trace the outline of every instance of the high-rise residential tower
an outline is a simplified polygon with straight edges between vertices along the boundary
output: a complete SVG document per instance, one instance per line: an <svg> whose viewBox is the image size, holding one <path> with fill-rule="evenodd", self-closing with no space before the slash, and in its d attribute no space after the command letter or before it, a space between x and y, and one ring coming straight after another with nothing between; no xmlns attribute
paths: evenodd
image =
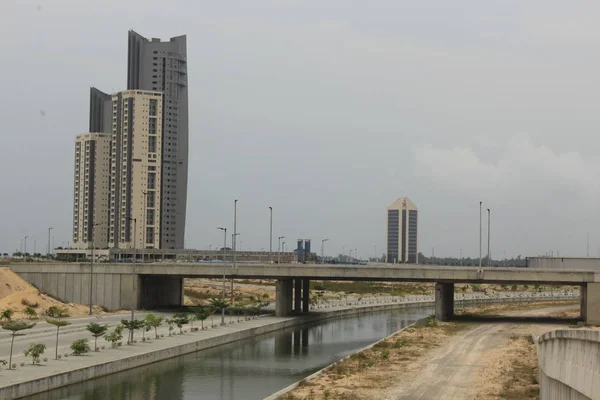
<svg viewBox="0 0 600 400"><path fill-rule="evenodd" d="M411 200L405 197L399 198L387 208L387 263L418 263L418 208Z"/></svg>
<svg viewBox="0 0 600 400"><path fill-rule="evenodd" d="M73 248L84 249L92 248L92 242L96 248L105 248L108 244L108 235L109 223L108 204L110 185L109 181L111 164L111 135L103 133L88 133L76 135L75 143L74 196L73 227Z"/></svg>
<svg viewBox="0 0 600 400"><path fill-rule="evenodd" d="M160 248L169 249L184 247L187 193L188 165L188 101L186 36L175 37L165 42L155 38L147 39L133 31L129 31L128 51L127 90L145 90L159 92L163 94L162 137L162 155L163 179L160 185L161 208L160 219Z"/></svg>
<svg viewBox="0 0 600 400"><path fill-rule="evenodd" d="M161 206L160 188L163 177L163 166L161 162L162 150L162 131L163 97L161 92L134 90L127 90L112 95L113 130L111 144L111 155L112 165L110 179L110 220L109 241L114 247L125 248L160 248Z"/></svg>

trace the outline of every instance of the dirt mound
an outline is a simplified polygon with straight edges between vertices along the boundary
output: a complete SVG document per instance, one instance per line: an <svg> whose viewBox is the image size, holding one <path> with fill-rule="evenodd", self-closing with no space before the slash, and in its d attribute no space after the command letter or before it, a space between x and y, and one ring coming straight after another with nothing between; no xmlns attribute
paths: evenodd
<svg viewBox="0 0 600 400"><path fill-rule="evenodd" d="M64 303L48 295L41 292L32 285L20 277L9 268L0 268L0 312L11 308L15 313L12 319L22 319L27 317L23 312L28 305L34 307L38 315L42 315L46 309L52 306L57 306L66 308L69 316L75 316L86 315L89 311L89 306L85 305L69 303ZM102 313L99 307L95 306L94 313Z"/></svg>

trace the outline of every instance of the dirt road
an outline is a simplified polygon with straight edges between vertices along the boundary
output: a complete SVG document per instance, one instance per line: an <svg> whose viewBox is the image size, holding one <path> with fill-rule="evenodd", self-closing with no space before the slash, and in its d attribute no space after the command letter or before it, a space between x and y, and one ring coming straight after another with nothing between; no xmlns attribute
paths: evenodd
<svg viewBox="0 0 600 400"><path fill-rule="evenodd" d="M483 395L481 384L486 383L485 374L493 375L494 364L489 362L489 357L500 358L502 349L512 336L516 333L524 334L531 332L538 334L546 331L565 327L565 325L528 323L522 324L511 322L494 322L476 326L451 338L446 344L430 351L421 364L421 368L416 368L404 374L395 386L390 387L385 390L382 397L386 399L428 400L433 399L479 399L489 397ZM577 306L565 306L531 310L517 313L513 315L532 317L540 315L547 315L551 312L564 311L571 309Z"/></svg>

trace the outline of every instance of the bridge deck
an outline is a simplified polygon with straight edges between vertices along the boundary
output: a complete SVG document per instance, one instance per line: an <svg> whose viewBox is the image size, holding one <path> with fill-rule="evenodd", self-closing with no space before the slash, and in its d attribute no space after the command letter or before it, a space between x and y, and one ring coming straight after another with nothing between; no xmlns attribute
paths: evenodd
<svg viewBox="0 0 600 400"><path fill-rule="evenodd" d="M218 278L223 276L244 279L264 279L305 278L313 280L370 281L432 282L481 283L566 284L579 284L600 282L600 272L585 270L571 270L516 268L485 268L418 265L404 266L383 264L362 266L317 264L313 265L295 264L237 264L235 271L231 263L139 263L134 266L139 275L164 275L184 277ZM18 273L89 273L89 264L68 263L62 264L14 264L10 267ZM109 264L102 263L94 265L94 274L127 274L132 272L133 264Z"/></svg>

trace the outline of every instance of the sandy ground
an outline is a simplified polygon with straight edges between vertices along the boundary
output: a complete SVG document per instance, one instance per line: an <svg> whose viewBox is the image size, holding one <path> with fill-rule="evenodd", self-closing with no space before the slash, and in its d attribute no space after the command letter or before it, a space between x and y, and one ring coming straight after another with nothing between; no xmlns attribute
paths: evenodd
<svg viewBox="0 0 600 400"><path fill-rule="evenodd" d="M41 292L33 286L21 278L9 268L0 268L0 312L11 308L15 313L12 318L13 320L29 318L22 311L28 306L22 303L27 303L33 305L37 304L35 309L39 316L47 309L52 306L57 306L66 309L69 316L80 316L87 315L89 311L89 306L85 305L69 303L64 303ZM102 310L98 307L94 307L95 313L99 314L103 314Z"/></svg>
<svg viewBox="0 0 600 400"><path fill-rule="evenodd" d="M221 281L204 279L186 279L183 286L187 293L184 297L184 304L189 305L205 305L209 304L211 299L217 297L221 296L223 288ZM250 296L257 297L261 297L267 293L270 302L275 301L275 286L262 285L258 284L245 284L234 282L234 290L236 297L240 296L245 299L249 299ZM231 284L228 279L225 286L226 298L229 298L231 293Z"/></svg>
<svg viewBox="0 0 600 400"><path fill-rule="evenodd" d="M389 357L384 360L376 355L365 355L376 364L367 370L358 368L336 375L336 368L313 381L301 385L289 395L288 399L324 398L337 399L479 399L483 400L504 398L513 399L534 399L538 397L537 372L537 357L535 346L529 338L532 333L538 335L550 330L569 328L569 322L546 323L534 321L520 321L517 317L503 320L492 320L488 322L474 322L440 323L438 327L430 327L403 332L395 336L392 341L405 340L409 346L398 349L392 348ZM577 305L545 304L536 309L534 305L524 305L520 311L515 305L493 307L493 312L505 315L524 317L548 316L554 314L560 317L573 315Z"/></svg>

